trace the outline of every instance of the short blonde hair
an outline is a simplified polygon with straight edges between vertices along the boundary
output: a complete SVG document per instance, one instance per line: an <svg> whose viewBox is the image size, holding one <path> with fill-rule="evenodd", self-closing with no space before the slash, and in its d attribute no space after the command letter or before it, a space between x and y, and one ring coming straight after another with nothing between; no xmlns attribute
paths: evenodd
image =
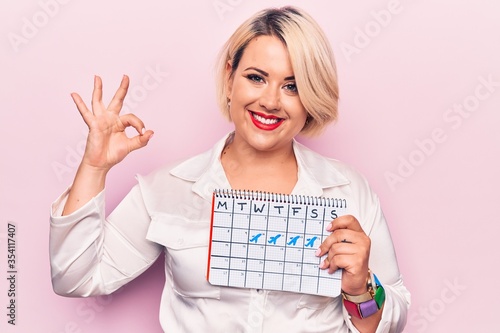
<svg viewBox="0 0 500 333"><path fill-rule="evenodd" d="M235 73L244 51L250 41L259 36L272 36L281 40L287 48L294 73L300 99L308 114L306 123L301 132L302 134L312 136L320 133L328 123L337 119L339 93L336 67L330 44L322 30L313 18L302 10L291 6L262 10L247 20L233 33L220 52L217 67L217 101L222 112L227 119L231 120L228 108L228 100L226 95L228 78L226 71L227 64L231 61L232 69L230 77Z"/></svg>

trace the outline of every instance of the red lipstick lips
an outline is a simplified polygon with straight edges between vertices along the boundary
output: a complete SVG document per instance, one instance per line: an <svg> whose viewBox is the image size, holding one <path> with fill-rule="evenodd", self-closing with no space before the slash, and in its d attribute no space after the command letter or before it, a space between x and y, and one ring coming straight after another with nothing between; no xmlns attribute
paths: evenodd
<svg viewBox="0 0 500 333"><path fill-rule="evenodd" d="M283 123L283 119L275 116L249 111L250 112L250 116L254 125L258 128L262 130L271 131L277 128Z"/></svg>

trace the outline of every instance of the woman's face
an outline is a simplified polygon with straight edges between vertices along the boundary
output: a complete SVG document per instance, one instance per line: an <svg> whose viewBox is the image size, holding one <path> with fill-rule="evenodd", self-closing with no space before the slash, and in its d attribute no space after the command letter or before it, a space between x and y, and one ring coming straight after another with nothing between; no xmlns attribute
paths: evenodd
<svg viewBox="0 0 500 333"><path fill-rule="evenodd" d="M288 52L285 46L279 39L269 36L259 36L249 43L244 52L237 69L229 79L227 96L231 102L230 109L230 114L235 126L235 141L240 140L256 150L261 151L273 151L277 149L290 148L291 141L304 127L307 116L307 112L300 101ZM228 74L232 70L231 66L228 62L227 68Z"/></svg>

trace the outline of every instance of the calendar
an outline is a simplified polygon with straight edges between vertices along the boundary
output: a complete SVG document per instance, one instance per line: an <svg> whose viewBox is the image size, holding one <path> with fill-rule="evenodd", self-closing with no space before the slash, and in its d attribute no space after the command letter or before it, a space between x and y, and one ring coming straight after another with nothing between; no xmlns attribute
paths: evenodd
<svg viewBox="0 0 500 333"><path fill-rule="evenodd" d="M318 267L323 259L314 255L317 249L330 232L324 230L335 217L347 214L347 200L342 198L329 198L298 195L288 195L264 192L219 189L214 191L212 205L212 213L207 272L207 279L212 285L285 291L334 297L340 295L342 271L338 270L332 274Z"/></svg>

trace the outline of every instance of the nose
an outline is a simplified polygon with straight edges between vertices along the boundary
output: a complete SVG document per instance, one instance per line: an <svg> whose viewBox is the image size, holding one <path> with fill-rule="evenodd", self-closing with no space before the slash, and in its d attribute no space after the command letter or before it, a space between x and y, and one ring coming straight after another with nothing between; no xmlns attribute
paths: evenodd
<svg viewBox="0 0 500 333"><path fill-rule="evenodd" d="M273 111L278 111L280 108L280 94L279 87L273 87L271 84L263 89L262 93L259 100L259 105L264 108L268 111L272 112Z"/></svg>

